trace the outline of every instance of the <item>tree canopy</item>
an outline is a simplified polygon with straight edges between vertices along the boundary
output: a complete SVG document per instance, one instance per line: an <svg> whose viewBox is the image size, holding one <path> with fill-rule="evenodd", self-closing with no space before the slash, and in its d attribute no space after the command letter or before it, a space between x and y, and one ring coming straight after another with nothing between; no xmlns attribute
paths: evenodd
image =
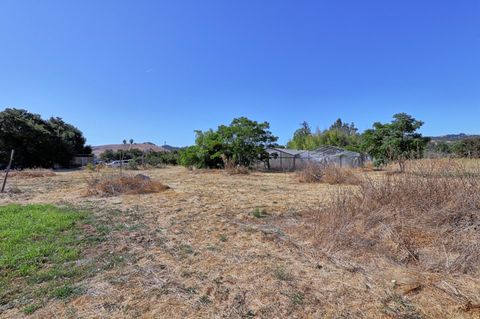
<svg viewBox="0 0 480 319"><path fill-rule="evenodd" d="M301 127L295 131L291 140L287 143L287 147L294 149L312 150L324 145L327 145L340 147L354 151L359 151L359 144L360 136L353 122L352 124L344 123L341 119L337 119L328 129L322 131L318 129L313 134L309 124L305 121L301 123Z"/></svg>
<svg viewBox="0 0 480 319"><path fill-rule="evenodd" d="M393 116L394 120L390 123L383 124L378 122L373 124L373 128L365 131L362 136L361 146L363 150L374 158L376 165L383 165L393 161L398 163L402 172L406 169L404 166L405 160L423 157L424 151L429 139L424 137L417 131L424 123L405 113L398 113Z"/></svg>
<svg viewBox="0 0 480 319"><path fill-rule="evenodd" d="M233 120L230 125L220 125L215 131L211 129L206 131L195 131L196 134L195 145L187 148L180 152L180 162L182 165L199 167L218 168L224 167L225 162L233 162L234 164L248 167L256 161L269 159L265 149L274 146L278 138L269 131L270 126L268 122L261 122L253 121L245 117L240 117Z"/></svg>
<svg viewBox="0 0 480 319"><path fill-rule="evenodd" d="M72 125L65 122L60 118L54 117L47 120L42 119L40 115L31 113L22 109L8 108L0 113L0 163L7 163L11 149L15 149L15 155L14 164L18 167L52 167L55 163L64 166L68 166L73 157L77 154L91 153L91 147L85 145L86 141L81 131Z"/></svg>

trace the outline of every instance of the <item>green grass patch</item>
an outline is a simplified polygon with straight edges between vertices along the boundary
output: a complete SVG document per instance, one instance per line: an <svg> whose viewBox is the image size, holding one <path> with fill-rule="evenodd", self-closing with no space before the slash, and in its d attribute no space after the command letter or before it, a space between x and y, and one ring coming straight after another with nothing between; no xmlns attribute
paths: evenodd
<svg viewBox="0 0 480 319"><path fill-rule="evenodd" d="M265 209L262 209L257 207L252 213L254 217L259 218L263 218L267 217L267 213Z"/></svg>
<svg viewBox="0 0 480 319"><path fill-rule="evenodd" d="M74 262L81 258L82 251L89 242L89 238L83 233L81 225L88 222L87 214L70 209L57 207L50 205L9 205L0 207L0 313L3 307L18 307L23 310L25 314L31 314L51 298L65 299L81 292L81 289L74 284L88 272L89 264L78 265Z"/></svg>

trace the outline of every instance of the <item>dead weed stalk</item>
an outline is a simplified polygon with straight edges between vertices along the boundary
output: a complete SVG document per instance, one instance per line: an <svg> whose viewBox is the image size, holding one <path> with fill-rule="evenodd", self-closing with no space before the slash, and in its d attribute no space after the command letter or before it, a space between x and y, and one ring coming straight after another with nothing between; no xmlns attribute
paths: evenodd
<svg viewBox="0 0 480 319"><path fill-rule="evenodd" d="M141 174L133 175L107 174L98 176L92 176L87 182L86 194L89 196L93 195L96 196L113 196L121 194L144 194L161 192L170 188L169 186L165 185L160 182L151 180L149 177Z"/></svg>
<svg viewBox="0 0 480 319"><path fill-rule="evenodd" d="M317 244L327 252L340 251L359 256L378 256L385 257L392 261L404 264L414 264L424 270L451 273L474 273L479 270L480 262L480 180L472 174L457 174L457 167L434 163L435 167L428 167L427 174L401 174L372 177L363 177L357 189L336 189L326 203L311 215L315 226L314 236Z"/></svg>

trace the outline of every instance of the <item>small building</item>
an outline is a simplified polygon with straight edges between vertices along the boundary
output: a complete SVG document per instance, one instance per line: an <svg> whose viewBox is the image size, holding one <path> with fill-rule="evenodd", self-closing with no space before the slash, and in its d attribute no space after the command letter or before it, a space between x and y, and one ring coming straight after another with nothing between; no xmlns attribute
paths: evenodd
<svg viewBox="0 0 480 319"><path fill-rule="evenodd" d="M79 154L75 156L70 163L70 167L82 167L86 166L89 163L94 164L94 154Z"/></svg>
<svg viewBox="0 0 480 319"><path fill-rule="evenodd" d="M362 154L337 147L331 146L322 146L312 151L288 149L276 148L269 148L266 150L269 155L269 169L273 170L290 171L305 168L310 163L319 163L325 165L336 165L342 167L362 167L368 159Z"/></svg>
<svg viewBox="0 0 480 319"><path fill-rule="evenodd" d="M269 155L269 169L274 170L288 171L297 169L298 163L300 161L301 155L308 151L300 150L289 149L275 148L267 148L266 151Z"/></svg>
<svg viewBox="0 0 480 319"><path fill-rule="evenodd" d="M312 161L320 163L327 165L334 165L342 167L362 167L368 159L366 156L360 153L347 150L338 147L332 146L323 146L311 151L305 152L301 154L301 160L307 162Z"/></svg>

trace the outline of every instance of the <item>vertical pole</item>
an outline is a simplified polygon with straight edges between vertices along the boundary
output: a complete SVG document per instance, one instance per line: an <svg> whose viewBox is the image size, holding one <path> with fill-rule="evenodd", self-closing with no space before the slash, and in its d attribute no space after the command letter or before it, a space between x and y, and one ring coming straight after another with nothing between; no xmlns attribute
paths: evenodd
<svg viewBox="0 0 480 319"><path fill-rule="evenodd" d="M9 171L11 167L13 160L14 155L14 151L12 148L9 163L6 169L6 172L2 187L1 192L3 193L5 188L7 179L8 177Z"/></svg>

